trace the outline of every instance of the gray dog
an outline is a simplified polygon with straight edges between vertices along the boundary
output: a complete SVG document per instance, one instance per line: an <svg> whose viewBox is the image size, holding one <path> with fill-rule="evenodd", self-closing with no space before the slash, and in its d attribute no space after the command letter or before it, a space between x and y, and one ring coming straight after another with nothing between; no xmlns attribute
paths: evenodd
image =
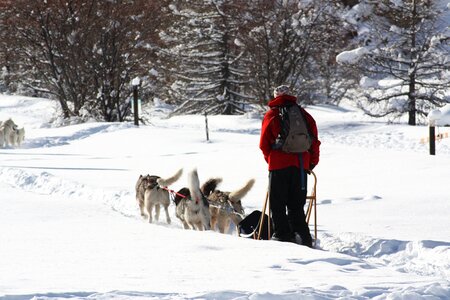
<svg viewBox="0 0 450 300"><path fill-rule="evenodd" d="M166 218L167 224L170 224L169 208L170 202L170 196L169 192L166 188L170 185L176 182L180 178L183 173L183 169L181 169L171 177L165 179L157 176L150 176L150 185L145 189L144 194L144 211L148 218L148 222L151 223L153 222L153 208L155 208L155 218L158 222L160 208L162 205L166 214Z"/></svg>
<svg viewBox="0 0 450 300"><path fill-rule="evenodd" d="M140 212L143 217L147 217L149 223L153 223L153 209L155 209L155 220L159 221L160 207L163 206L165 210L167 223L170 224L171 222L168 210L170 203L170 196L169 192L166 188L178 180L181 177L183 169L179 169L177 173L170 177L165 179L155 175L140 176L136 184L136 199L140 208Z"/></svg>

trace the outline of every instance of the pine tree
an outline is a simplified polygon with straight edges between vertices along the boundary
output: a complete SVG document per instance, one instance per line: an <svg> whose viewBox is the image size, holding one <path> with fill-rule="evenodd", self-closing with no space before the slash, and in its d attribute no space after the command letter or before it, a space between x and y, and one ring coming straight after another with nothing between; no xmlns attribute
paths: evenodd
<svg viewBox="0 0 450 300"><path fill-rule="evenodd" d="M377 86L372 91L378 91L379 95L375 97L373 93L367 94L368 103L361 104L368 114L376 117L389 115L399 117L408 114L408 125L416 125L417 115L424 116L429 110L446 102L444 91L450 87L449 77L444 74L450 69L449 34L448 17L444 18L447 8L444 1L416 0L390 1L384 0L379 2L365 1L358 7L365 15L357 25L365 30L360 30L359 38L362 46L357 50L363 54L358 58L359 67L366 76L376 80L385 79L391 80L395 84L385 87Z"/></svg>
<svg viewBox="0 0 450 300"><path fill-rule="evenodd" d="M245 111L245 106L251 97L246 95L246 87L249 75L245 67L245 62L242 58L243 51L237 39L238 24L234 18L239 7L234 1L221 0L197 0L193 1L174 1L170 7L174 22L160 36L167 46L159 53L163 58L165 70L172 78L171 88L169 92L169 97L181 104L174 113L198 113L203 112L213 114L230 114L241 113Z"/></svg>

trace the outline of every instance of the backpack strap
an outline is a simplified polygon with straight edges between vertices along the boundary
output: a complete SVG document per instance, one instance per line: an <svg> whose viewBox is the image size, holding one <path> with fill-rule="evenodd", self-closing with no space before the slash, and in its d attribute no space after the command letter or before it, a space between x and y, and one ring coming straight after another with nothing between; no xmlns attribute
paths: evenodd
<svg viewBox="0 0 450 300"><path fill-rule="evenodd" d="M278 111L274 117L272 118L276 118L279 120L280 124L280 131L273 144L271 145L272 149L276 150L280 150L282 146L283 142L283 139L287 138L286 137L286 129L284 126L282 116L285 112L287 115L287 110L285 109L289 106L287 105L279 105L281 106L277 106L270 108L273 109L278 109Z"/></svg>
<svg viewBox="0 0 450 300"><path fill-rule="evenodd" d="M300 109L300 112L305 122L306 127L309 135L314 139L317 140L317 136L313 134L310 126L309 123L306 118L303 112L303 108L299 105L298 105Z"/></svg>

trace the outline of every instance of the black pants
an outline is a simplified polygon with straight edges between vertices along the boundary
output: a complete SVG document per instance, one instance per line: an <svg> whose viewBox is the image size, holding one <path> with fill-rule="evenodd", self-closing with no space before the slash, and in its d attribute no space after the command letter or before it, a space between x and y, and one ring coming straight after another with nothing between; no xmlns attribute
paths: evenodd
<svg viewBox="0 0 450 300"><path fill-rule="evenodd" d="M270 205L274 226L274 233L279 237L287 237L292 236L296 232L300 235L304 244L311 243L312 239L306 220L304 209L307 193L307 175L304 170L294 167L289 167L284 169L276 170L270 172ZM303 177L300 173L303 172Z"/></svg>

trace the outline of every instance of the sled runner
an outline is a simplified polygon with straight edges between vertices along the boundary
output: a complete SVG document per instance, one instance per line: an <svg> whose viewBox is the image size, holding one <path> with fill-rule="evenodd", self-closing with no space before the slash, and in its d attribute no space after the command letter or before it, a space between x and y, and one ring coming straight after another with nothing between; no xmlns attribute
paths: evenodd
<svg viewBox="0 0 450 300"><path fill-rule="evenodd" d="M272 220L270 216L270 204L269 195L267 191L262 211L256 210L251 213L244 218L238 225L238 232L239 236L244 237L251 238L259 240L270 240L271 234L273 231ZM311 170L311 174L314 178L314 182L312 191L310 196L305 197L308 201L308 207L306 213L306 222L309 226L310 217L314 209L314 247L316 246L317 236L317 218L316 195L317 178L314 172ZM268 214L265 212L269 212Z"/></svg>

